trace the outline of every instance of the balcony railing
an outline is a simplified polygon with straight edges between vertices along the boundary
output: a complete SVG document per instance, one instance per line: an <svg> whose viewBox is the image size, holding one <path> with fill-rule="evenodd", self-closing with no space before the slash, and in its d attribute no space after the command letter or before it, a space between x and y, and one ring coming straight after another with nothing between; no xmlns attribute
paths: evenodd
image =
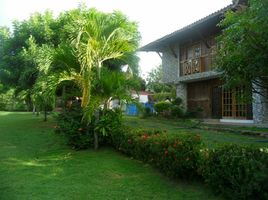
<svg viewBox="0 0 268 200"><path fill-rule="evenodd" d="M212 65L214 61L215 56L213 55L205 55L207 56L202 56L200 57L187 60L181 61L180 64L180 76L190 75L192 74L199 73L212 70Z"/></svg>

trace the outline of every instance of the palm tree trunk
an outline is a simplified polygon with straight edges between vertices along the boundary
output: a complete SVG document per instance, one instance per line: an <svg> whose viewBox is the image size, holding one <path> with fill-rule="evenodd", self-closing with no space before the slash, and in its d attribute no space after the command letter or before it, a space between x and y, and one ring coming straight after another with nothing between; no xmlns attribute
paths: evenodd
<svg viewBox="0 0 268 200"><path fill-rule="evenodd" d="M98 134L96 130L94 130L94 149L97 150L99 146L98 138ZM94 126L96 127L99 121L99 116L100 118L99 114L100 116L99 109L96 110L94 116L95 114L95 119Z"/></svg>
<svg viewBox="0 0 268 200"><path fill-rule="evenodd" d="M65 111L66 111L66 89L65 84L62 89L62 110Z"/></svg>

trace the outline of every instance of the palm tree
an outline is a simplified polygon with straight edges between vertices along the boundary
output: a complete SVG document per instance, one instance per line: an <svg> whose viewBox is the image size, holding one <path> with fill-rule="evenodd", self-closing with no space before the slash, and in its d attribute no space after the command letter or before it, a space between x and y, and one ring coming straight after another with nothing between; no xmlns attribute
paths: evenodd
<svg viewBox="0 0 268 200"><path fill-rule="evenodd" d="M71 44L66 43L61 45L55 50L51 60L52 60L50 70L45 76L44 74L42 78L46 83L46 93L53 93L60 84L65 81L70 81L75 82L80 89L82 94L82 101L81 105L83 109L83 120L89 125L95 113L95 119L99 118L99 107L101 103L111 95L112 91L102 93L97 87L105 85L99 83L103 80L101 70L104 66L109 67L112 63L117 65L117 72L124 65L134 66L136 65L131 65L136 58L135 51L138 46L139 39L140 39L136 24L129 22L125 16L118 12L111 14L105 14L94 9L86 10L81 8L79 16L75 11L73 18L75 19L68 28L70 28L71 38ZM94 148L98 149L98 136L96 132L94 132L94 139L95 137ZM119 91L118 87L114 91ZM78 29L80 31L74 31Z"/></svg>
<svg viewBox="0 0 268 200"><path fill-rule="evenodd" d="M99 12L93 9L88 14L84 25L79 32L77 37L73 41L78 58L81 65L80 75L81 74L82 101L81 105L84 111L84 120L89 123L94 112L95 112L95 123L97 123L99 116L98 107L101 102L98 95L92 96L91 90L92 88L92 79L95 78L98 82L101 78L101 70L104 66L104 62L111 60L125 59L128 54L134 53L137 47L137 34L132 32L124 27L122 22L125 20L120 13L115 13L111 15ZM98 137L96 132L94 132L94 139L95 137L94 148L98 149Z"/></svg>

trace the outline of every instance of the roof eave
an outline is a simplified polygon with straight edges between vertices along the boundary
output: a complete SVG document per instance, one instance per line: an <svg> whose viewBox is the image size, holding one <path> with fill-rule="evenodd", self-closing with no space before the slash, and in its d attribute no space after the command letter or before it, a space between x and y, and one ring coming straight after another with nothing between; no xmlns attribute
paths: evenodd
<svg viewBox="0 0 268 200"><path fill-rule="evenodd" d="M219 16L224 14L227 11L235 7L237 5L235 4L231 4L199 20L172 33L165 36L150 43L139 48L138 51L143 51L150 52L148 51L161 52L166 47L170 45L170 41L175 38L177 38L185 32L196 28L197 27L208 22L211 19Z"/></svg>

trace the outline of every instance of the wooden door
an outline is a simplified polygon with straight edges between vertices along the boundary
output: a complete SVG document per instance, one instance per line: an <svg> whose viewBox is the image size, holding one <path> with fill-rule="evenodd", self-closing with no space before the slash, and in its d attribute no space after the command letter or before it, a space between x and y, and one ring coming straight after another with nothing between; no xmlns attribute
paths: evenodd
<svg viewBox="0 0 268 200"><path fill-rule="evenodd" d="M212 109L212 118L216 118L218 119L222 117L222 87L220 86L216 86L212 88L212 95L211 93L212 97L211 99Z"/></svg>
<svg viewBox="0 0 268 200"><path fill-rule="evenodd" d="M222 96L222 116L225 118L233 118L246 119L247 117L247 104L243 103L241 99L240 99L243 95L245 88L246 87L238 87L232 90L223 89Z"/></svg>

